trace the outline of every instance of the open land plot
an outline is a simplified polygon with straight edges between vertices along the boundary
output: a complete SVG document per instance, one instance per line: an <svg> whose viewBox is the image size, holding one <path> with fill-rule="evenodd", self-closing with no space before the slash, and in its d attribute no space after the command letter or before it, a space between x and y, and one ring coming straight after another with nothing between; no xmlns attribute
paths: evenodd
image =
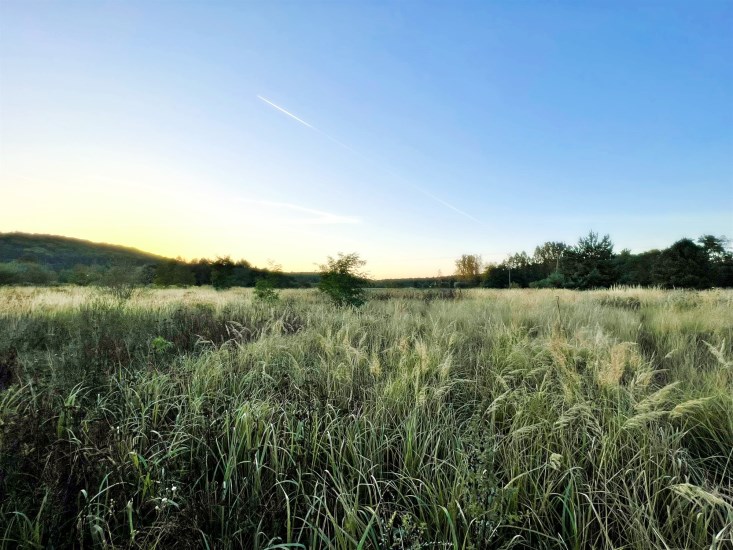
<svg viewBox="0 0 733 550"><path fill-rule="evenodd" d="M360 310L333 307L314 290L284 290L275 304L258 303L248 289L217 292L211 289L139 290L128 300L119 300L99 289L60 288L0 288L0 538L4 547L263 548L720 548L733 547L733 291L692 292L633 289L582 292L543 290L469 290L449 299L438 291L370 291L370 300Z"/></svg>

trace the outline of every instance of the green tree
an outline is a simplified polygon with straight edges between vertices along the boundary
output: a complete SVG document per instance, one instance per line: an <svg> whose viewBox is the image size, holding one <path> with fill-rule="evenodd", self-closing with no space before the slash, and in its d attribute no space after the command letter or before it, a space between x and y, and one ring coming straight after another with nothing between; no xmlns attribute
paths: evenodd
<svg viewBox="0 0 733 550"><path fill-rule="evenodd" d="M733 252L730 248L730 240L724 236L716 237L712 235L703 235L698 240L708 256L711 265L712 275L711 281L714 286L721 287L733 287Z"/></svg>
<svg viewBox="0 0 733 550"><path fill-rule="evenodd" d="M52 271L41 265L34 262L26 261L13 261L0 264L0 285L9 285L13 284L26 285L45 285L54 283L56 280L56 274Z"/></svg>
<svg viewBox="0 0 733 550"><path fill-rule="evenodd" d="M482 278L482 286L489 288L507 288L509 285L509 274L510 270L506 261L499 264L495 264L491 263L486 266Z"/></svg>
<svg viewBox="0 0 733 550"><path fill-rule="evenodd" d="M113 296L121 300L129 299L133 294L136 288L140 286L141 282L141 269L130 265L117 265L109 268L102 277L100 282Z"/></svg>
<svg viewBox="0 0 733 550"><path fill-rule="evenodd" d="M712 235L703 235L696 240L705 251L710 261L714 263L722 262L729 258L733 255L729 249L730 241L724 236L717 237Z"/></svg>
<svg viewBox="0 0 733 550"><path fill-rule="evenodd" d="M699 246L690 239L685 238L678 241L660 253L653 269L652 276L655 283L667 288L706 288L711 286L713 274L708 254L703 246Z"/></svg>
<svg viewBox="0 0 733 550"><path fill-rule="evenodd" d="M463 254L460 258L455 261L456 269L455 273L459 280L468 284L478 284L481 279L482 263L481 256L476 254Z"/></svg>
<svg viewBox="0 0 733 550"><path fill-rule="evenodd" d="M161 263L156 266L155 273L153 281L156 286L193 286L196 282L196 278L192 268L180 259L170 260Z"/></svg>
<svg viewBox="0 0 733 550"><path fill-rule="evenodd" d="M544 276L547 277L552 273L560 270L560 261L568 247L564 242L553 242L549 241L535 248L533 259L534 263L541 267Z"/></svg>
<svg viewBox="0 0 733 550"><path fill-rule="evenodd" d="M565 251L562 272L566 280L566 285L572 288L587 289L599 287L608 287L615 283L617 276L614 264L613 244L609 235L604 235L601 239L597 233L590 231L587 236L580 238L577 245Z"/></svg>
<svg viewBox="0 0 733 550"><path fill-rule="evenodd" d="M367 263L356 253L345 254L339 253L337 259L329 256L326 263L319 266L320 274L320 280L318 284L318 289L325 294L336 304L340 306L349 306L360 307L365 301L365 293L364 289L368 281L366 274L360 270Z"/></svg>
<svg viewBox="0 0 733 550"><path fill-rule="evenodd" d="M256 300L267 303L273 303L279 301L279 294L275 289L275 285L271 277L262 277L257 280L254 289L254 295Z"/></svg>

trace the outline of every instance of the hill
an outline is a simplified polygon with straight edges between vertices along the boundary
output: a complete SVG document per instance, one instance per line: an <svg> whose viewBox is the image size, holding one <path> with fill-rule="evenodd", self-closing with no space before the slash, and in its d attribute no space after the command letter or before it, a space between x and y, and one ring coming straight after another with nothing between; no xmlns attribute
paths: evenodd
<svg viewBox="0 0 733 550"><path fill-rule="evenodd" d="M54 235L33 234L14 232L12 233L0 233L0 263L15 261L25 261L34 262L48 267L56 271L64 269L70 269L77 265L92 265L107 266L120 264L138 266L154 264L167 259L162 257L133 248Z"/></svg>

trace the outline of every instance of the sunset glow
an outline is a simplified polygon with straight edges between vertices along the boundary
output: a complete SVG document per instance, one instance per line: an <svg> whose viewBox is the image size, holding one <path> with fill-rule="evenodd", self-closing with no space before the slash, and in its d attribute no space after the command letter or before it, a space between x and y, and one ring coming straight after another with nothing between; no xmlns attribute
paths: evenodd
<svg viewBox="0 0 733 550"><path fill-rule="evenodd" d="M474 4L449 12L437 5L402 3L397 6L264 4L72 3L3 2L0 6L0 231L49 233L132 246L166 256L191 258L228 255L262 265L272 258L289 270L306 271L337 251L359 251L373 276L428 276L451 271L455 257L470 251L492 262L550 239L572 242L591 229L612 235L618 247L636 251L665 246L684 235L733 234L733 134L730 3L706 3L702 10L680 2L666 10L640 4L611 12L602 5ZM642 20L657 29L653 35L640 31Z"/></svg>

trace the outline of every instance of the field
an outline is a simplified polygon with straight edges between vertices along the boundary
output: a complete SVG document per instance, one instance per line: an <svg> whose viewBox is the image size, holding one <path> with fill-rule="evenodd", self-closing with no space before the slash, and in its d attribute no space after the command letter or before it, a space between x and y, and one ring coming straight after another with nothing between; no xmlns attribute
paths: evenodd
<svg viewBox="0 0 733 550"><path fill-rule="evenodd" d="M373 291L362 310L336 309L314 290L283 291L275 305L258 303L249 290L141 290L125 301L99 290L62 287L42 289L0 288L0 539L3 547L415 549L554 548L733 548L733 291L694 292L629 289L604 291L470 290L450 299L434 291Z"/></svg>

